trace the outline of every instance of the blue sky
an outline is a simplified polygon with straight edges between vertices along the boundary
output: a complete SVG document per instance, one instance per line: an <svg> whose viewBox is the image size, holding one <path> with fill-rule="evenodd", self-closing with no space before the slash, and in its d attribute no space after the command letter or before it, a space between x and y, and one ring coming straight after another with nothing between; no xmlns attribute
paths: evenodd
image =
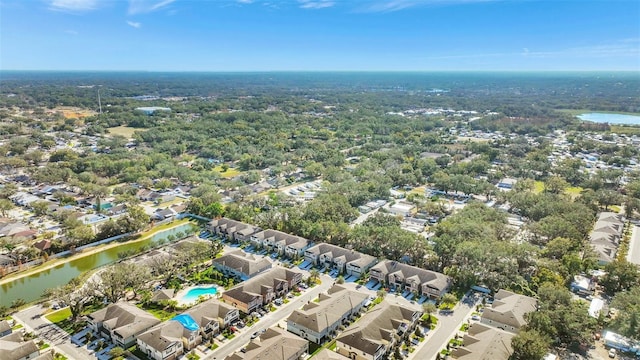
<svg viewBox="0 0 640 360"><path fill-rule="evenodd" d="M0 0L0 70L133 70L164 71L377 70L390 71L487 70L525 71L530 70L640 70L640 1L634 0L563 0L546 1L524 0L178 0Z"/></svg>

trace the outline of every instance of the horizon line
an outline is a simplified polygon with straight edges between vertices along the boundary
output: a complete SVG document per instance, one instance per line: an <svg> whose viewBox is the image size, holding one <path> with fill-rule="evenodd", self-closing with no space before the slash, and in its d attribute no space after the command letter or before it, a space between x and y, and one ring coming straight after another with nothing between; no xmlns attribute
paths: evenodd
<svg viewBox="0 0 640 360"><path fill-rule="evenodd" d="M573 73L584 72L627 72L640 74L640 69L601 69L579 70L557 69L520 69L516 70L512 69L484 69L480 70L468 69L448 69L418 70L316 70L309 69L305 70L141 70L131 69L127 70L117 69L0 69L0 72L99 72L103 73L108 72L112 73L117 72L125 73L129 72L144 73L299 73L303 72L326 73L406 73L461 72L506 72L510 73L519 72L557 72L568 72Z"/></svg>

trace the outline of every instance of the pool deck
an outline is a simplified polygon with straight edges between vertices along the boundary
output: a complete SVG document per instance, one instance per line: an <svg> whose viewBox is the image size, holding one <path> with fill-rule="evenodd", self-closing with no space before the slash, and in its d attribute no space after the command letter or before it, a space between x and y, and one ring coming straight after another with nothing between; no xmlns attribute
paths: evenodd
<svg viewBox="0 0 640 360"><path fill-rule="evenodd" d="M207 297L210 298L218 298L219 294L221 294L225 289L215 284L202 284L200 285L195 285L189 286L181 290L175 294L173 299L176 300L179 306L191 306L196 305L197 299L193 301L189 302L184 301L184 296L191 290L195 288L216 288L216 293Z"/></svg>

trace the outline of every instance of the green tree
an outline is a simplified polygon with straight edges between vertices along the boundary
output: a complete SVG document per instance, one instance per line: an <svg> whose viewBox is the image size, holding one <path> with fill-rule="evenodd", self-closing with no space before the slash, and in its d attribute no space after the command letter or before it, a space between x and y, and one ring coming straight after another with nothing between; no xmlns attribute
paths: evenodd
<svg viewBox="0 0 640 360"><path fill-rule="evenodd" d="M599 284L603 286L606 293L612 296L621 291L625 291L635 286L640 285L640 275L638 266L625 260L615 260L605 266L605 271L606 273Z"/></svg>
<svg viewBox="0 0 640 360"><path fill-rule="evenodd" d="M541 360L547 352L551 342L549 338L546 335L542 334L535 330L522 330L512 339L511 344L513 349L513 353L510 358L510 360Z"/></svg>
<svg viewBox="0 0 640 360"><path fill-rule="evenodd" d="M1 216L6 217L8 212L9 211L14 208L14 206L12 202L10 200L6 199L0 198L0 215L3 215Z"/></svg>
<svg viewBox="0 0 640 360"><path fill-rule="evenodd" d="M118 359L122 358L125 354L126 352L123 348L119 347L114 347L109 351L109 355L113 358Z"/></svg>
<svg viewBox="0 0 640 360"><path fill-rule="evenodd" d="M640 285L633 287L627 291L618 292L614 297L610 306L618 310L617 314L611 322L610 325L615 331L629 337L640 340Z"/></svg>

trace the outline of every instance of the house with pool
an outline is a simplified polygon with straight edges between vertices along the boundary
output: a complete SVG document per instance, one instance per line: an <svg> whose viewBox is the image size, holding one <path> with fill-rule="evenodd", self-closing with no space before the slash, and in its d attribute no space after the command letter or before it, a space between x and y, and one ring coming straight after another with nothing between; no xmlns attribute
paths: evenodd
<svg viewBox="0 0 640 360"><path fill-rule="evenodd" d="M96 335L108 339L117 346L124 348L128 348L135 344L137 336L148 330L161 322L155 316L127 302L118 302L120 303L111 304L104 308L87 315L88 325Z"/></svg>
<svg viewBox="0 0 640 360"><path fill-rule="evenodd" d="M214 258L212 261L214 268L225 275L235 277L244 281L272 268L272 262L262 256L257 256L252 254L248 254L241 250L237 250L228 253L218 258Z"/></svg>
<svg viewBox="0 0 640 360"><path fill-rule="evenodd" d="M184 353L185 344L188 346L195 337L195 332L189 330L182 325L179 321L174 320L170 320L160 324L145 332L139 335L136 343L139 351L145 354L149 359L160 360L171 360L176 359Z"/></svg>
<svg viewBox="0 0 640 360"><path fill-rule="evenodd" d="M233 242L241 242L250 241L250 236L262 230L259 227L249 224L226 218L220 218L218 219L214 219L209 222L206 227L208 231L221 237L223 237Z"/></svg>
<svg viewBox="0 0 640 360"><path fill-rule="evenodd" d="M304 256L304 251L310 247L312 243L308 239L278 231L269 229L251 235L251 244L257 248L266 248L267 250L276 252L289 258L300 258Z"/></svg>
<svg viewBox="0 0 640 360"><path fill-rule="evenodd" d="M202 339L209 339L218 334L223 329L229 326L234 321L239 319L239 310L228 304L223 303L218 300L212 299L201 303L191 308L191 309L184 313L192 318L199 327L199 335L200 339L198 343L202 342Z"/></svg>
<svg viewBox="0 0 640 360"><path fill-rule="evenodd" d="M221 296L225 302L233 306L244 313L249 314L260 307L270 303L275 299L286 294L296 285L302 281L302 274L303 273L277 266L266 272L252 278L224 292Z"/></svg>

